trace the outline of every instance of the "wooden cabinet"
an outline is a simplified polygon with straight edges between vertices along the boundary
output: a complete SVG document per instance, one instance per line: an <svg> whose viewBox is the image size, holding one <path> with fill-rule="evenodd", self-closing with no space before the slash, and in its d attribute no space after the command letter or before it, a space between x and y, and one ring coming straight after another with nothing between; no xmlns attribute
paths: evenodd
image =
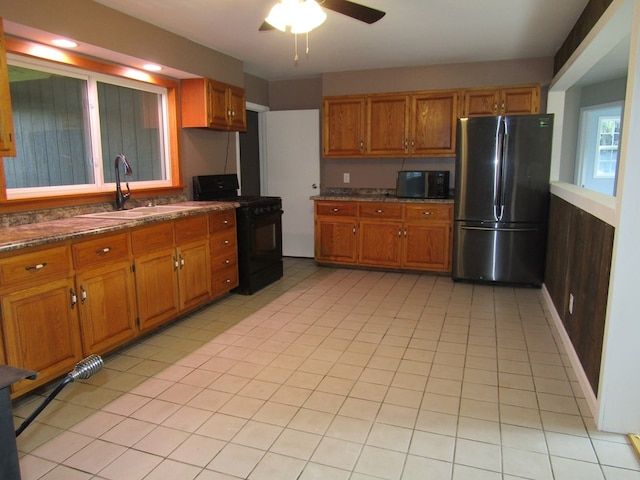
<svg viewBox="0 0 640 480"><path fill-rule="evenodd" d="M403 231L404 241L402 261L402 267L413 268L442 272L450 272L452 265L452 236L453 204L405 204L404 209L404 220Z"/></svg>
<svg viewBox="0 0 640 480"><path fill-rule="evenodd" d="M366 152L367 156L397 157L406 155L408 146L409 126L409 95L373 95L367 97L367 131Z"/></svg>
<svg viewBox="0 0 640 480"><path fill-rule="evenodd" d="M401 267L402 204L387 202L382 203L368 202L362 202L358 204L359 228L359 251L358 262L363 265L397 267Z"/></svg>
<svg viewBox="0 0 640 480"><path fill-rule="evenodd" d="M343 264L354 264L357 260L357 203L351 202L317 201L315 205L315 233L314 248L316 260L320 262L333 262Z"/></svg>
<svg viewBox="0 0 640 480"><path fill-rule="evenodd" d="M174 224L176 255L179 264L177 272L178 278L180 304L180 311L186 311L203 304L211 298L212 291L211 286L210 253L208 237L208 223L206 215L197 215L175 220Z"/></svg>
<svg viewBox="0 0 640 480"><path fill-rule="evenodd" d="M468 89L464 91L464 99L461 117L476 116L531 114L539 113L540 107L540 85L525 85L519 86L499 88L488 88Z"/></svg>
<svg viewBox="0 0 640 480"><path fill-rule="evenodd" d="M371 267L440 272L450 272L452 253L452 219L453 205L444 203L316 201L315 236L315 260L320 263L341 264L352 264Z"/></svg>
<svg viewBox="0 0 640 480"><path fill-rule="evenodd" d="M226 211L214 212L209 215L209 227L211 259L211 272L213 296L219 297L227 293L239 285L237 258L237 241L236 218L235 210L224 210Z"/></svg>
<svg viewBox="0 0 640 480"><path fill-rule="evenodd" d="M366 100L364 96L344 97L324 98L323 103L322 128L323 148L324 157L332 158L359 157L365 153L366 131Z"/></svg>
<svg viewBox="0 0 640 480"><path fill-rule="evenodd" d="M244 89L206 78L194 78L181 80L181 102L182 128L198 127L229 131L246 131L246 93Z"/></svg>
<svg viewBox="0 0 640 480"><path fill-rule="evenodd" d="M434 91L432 92L419 92L337 97L325 97L323 104L323 155L328 158L349 158L370 157L393 158L411 156L421 157L428 156L449 156L455 154L455 126L458 108L458 91Z"/></svg>
<svg viewBox="0 0 640 480"><path fill-rule="evenodd" d="M135 278L138 309L139 327L141 331L146 331L158 326L178 315L180 308L177 271L179 265L174 246L173 229L173 222L163 222L137 228L131 232L132 251L134 256Z"/></svg>
<svg viewBox="0 0 640 480"><path fill-rule="evenodd" d="M12 392L18 395L50 381L70 371L82 357L82 351L77 310L77 298L72 273L69 248L65 245L43 249L39 249L0 259L0 287L2 314L2 324L6 361L9 365L39 372L36 381L25 380L12 385Z"/></svg>
<svg viewBox="0 0 640 480"><path fill-rule="evenodd" d="M2 24L2 20L0 17L0 157L11 157L16 155L14 131L8 77L5 43Z"/></svg>
<svg viewBox="0 0 640 480"><path fill-rule="evenodd" d="M439 92L427 92L411 95L411 126L409 151L412 156L429 156L454 155L456 147L456 126L458 107L458 91L443 91Z"/></svg>
<svg viewBox="0 0 640 480"><path fill-rule="evenodd" d="M138 304L139 326L141 332L152 329L177 316L181 312L192 309L208 301L211 297L210 257L206 214L179 219L174 222L168 221L141 227L131 232L131 238L135 269L136 289Z"/></svg>
<svg viewBox="0 0 640 480"><path fill-rule="evenodd" d="M134 338L137 332L136 325L136 304L134 279L128 233L122 232L75 243L71 247L76 277L76 289L79 300L79 311L83 350L85 356L93 353L102 354Z"/></svg>

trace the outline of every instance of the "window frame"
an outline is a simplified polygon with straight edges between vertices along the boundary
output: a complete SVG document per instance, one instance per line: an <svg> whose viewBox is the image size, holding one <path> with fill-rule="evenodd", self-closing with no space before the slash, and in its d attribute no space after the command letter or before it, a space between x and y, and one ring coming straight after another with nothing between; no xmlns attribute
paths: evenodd
<svg viewBox="0 0 640 480"><path fill-rule="evenodd" d="M73 67L92 72L98 76L103 75L125 79L127 83L131 80L166 88L166 134L167 154L170 159L167 172L168 179L164 184L140 182L132 191L132 198L182 193L179 148L178 105L178 93L179 81L145 72L137 69L120 65L110 64L57 49L44 46L35 42L9 37L5 38L6 52L18 57L33 58L50 62L53 69L58 64ZM80 192L73 186L69 186L64 193L52 191L49 196L25 196L21 198L8 198L4 175L4 166L0 170L0 203L9 211L18 211L28 209L37 209L113 201L113 189L107 188L89 192L85 190Z"/></svg>
<svg viewBox="0 0 640 480"><path fill-rule="evenodd" d="M599 166L602 160L600 155L602 151L616 152L616 161L613 163L617 171L617 166L619 155L619 143L621 131L621 124L622 120L621 116L605 115L598 116L598 140L596 143L593 178L598 179L611 179L616 177L616 172L609 174L603 174L599 173ZM602 128L603 123L612 120L617 121L618 127L617 133L618 139L614 146L613 140L615 137L616 132L615 131L610 134L606 134L612 136L612 146L603 146L600 141L603 135Z"/></svg>

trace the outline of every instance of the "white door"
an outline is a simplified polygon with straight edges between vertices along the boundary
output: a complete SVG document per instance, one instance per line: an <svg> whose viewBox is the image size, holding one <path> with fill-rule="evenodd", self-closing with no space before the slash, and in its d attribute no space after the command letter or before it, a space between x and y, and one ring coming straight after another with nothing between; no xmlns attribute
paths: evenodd
<svg viewBox="0 0 640 480"><path fill-rule="evenodd" d="M320 110L299 110L297 111L270 111L266 113L266 190L263 195L281 197L284 211L282 219L283 231L283 256L314 258L314 225L313 202L309 197L319 194L320 171L319 167L320 153Z"/></svg>

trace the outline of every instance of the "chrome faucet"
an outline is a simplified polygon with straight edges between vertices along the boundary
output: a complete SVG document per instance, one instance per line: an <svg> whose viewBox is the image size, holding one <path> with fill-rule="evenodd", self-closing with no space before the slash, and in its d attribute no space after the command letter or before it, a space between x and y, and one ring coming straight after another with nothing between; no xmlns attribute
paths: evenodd
<svg viewBox="0 0 640 480"><path fill-rule="evenodd" d="M116 190L115 197L115 202L116 210L124 210L124 206L125 202L129 199L131 193L128 181L126 185L128 192L123 194L121 189L119 169L120 162L124 165L125 172L124 170L125 176L130 176L133 172L130 165L126 159L124 154L118 154L115 159Z"/></svg>

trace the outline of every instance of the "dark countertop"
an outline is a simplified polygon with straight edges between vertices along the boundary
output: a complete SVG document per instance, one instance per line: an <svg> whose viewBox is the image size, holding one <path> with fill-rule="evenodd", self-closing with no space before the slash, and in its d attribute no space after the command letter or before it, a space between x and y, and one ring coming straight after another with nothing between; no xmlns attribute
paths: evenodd
<svg viewBox="0 0 640 480"><path fill-rule="evenodd" d="M237 208L239 204L232 202L183 202L175 204L193 207L193 209L133 219L119 219L91 218L84 216L79 216L68 218L0 228L0 253L7 252L24 248L80 238L89 235L98 234L127 229L145 224L204 213L212 211Z"/></svg>
<svg viewBox="0 0 640 480"><path fill-rule="evenodd" d="M399 202L406 203L443 203L447 204L454 203L454 198L442 199L426 199L404 198L400 198L390 195L372 195L326 194L324 195L319 195L310 197L311 200L340 201L378 202L386 202L395 203Z"/></svg>

